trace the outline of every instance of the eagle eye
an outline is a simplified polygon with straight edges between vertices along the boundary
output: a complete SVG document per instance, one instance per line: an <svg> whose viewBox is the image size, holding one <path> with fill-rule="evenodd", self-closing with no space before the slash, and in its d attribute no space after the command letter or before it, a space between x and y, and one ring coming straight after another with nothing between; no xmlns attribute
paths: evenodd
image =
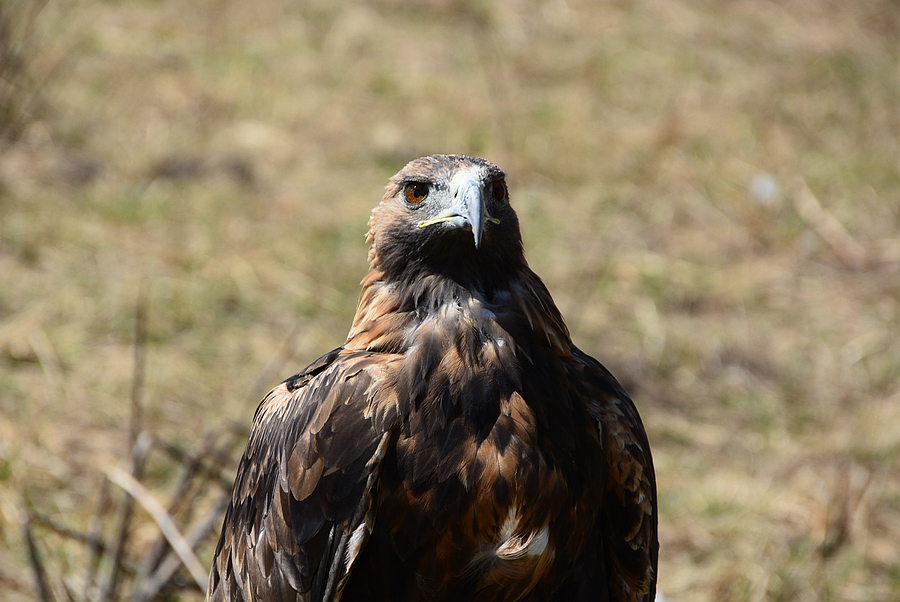
<svg viewBox="0 0 900 602"><path fill-rule="evenodd" d="M504 181L500 180L493 182L490 186L490 193L492 198L496 203L500 203L504 201L507 197L507 187Z"/></svg>
<svg viewBox="0 0 900 602"><path fill-rule="evenodd" d="M412 182L407 184L405 190L405 197L407 202L411 204L417 204L424 200L428 194L428 188L427 184L420 182Z"/></svg>

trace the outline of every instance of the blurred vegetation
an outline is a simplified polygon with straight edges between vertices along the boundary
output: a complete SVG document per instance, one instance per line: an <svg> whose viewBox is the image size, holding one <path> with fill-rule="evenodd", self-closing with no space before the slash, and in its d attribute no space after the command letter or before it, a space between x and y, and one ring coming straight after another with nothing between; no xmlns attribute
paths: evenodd
<svg viewBox="0 0 900 602"><path fill-rule="evenodd" d="M99 503L102 475L129 457L136 309L144 298L143 428L194 453L213 438L232 452L221 473L230 476L256 404L267 389L344 340L366 266L365 223L388 178L412 158L441 151L483 155L506 169L532 267L545 279L581 347L602 360L631 391L647 423L658 471L661 520L660 589L668 600L896 600L900 579L900 5L894 0L843 3L835 0L455 1L310 1L58 0L49 3L3 2L0 20L0 585L7 600L29 600L35 595L20 520L27 509L84 533ZM81 591L88 558L84 545L44 528L32 530L55 591ZM174 464L157 458L145 471L144 485L161 495L173 489ZM137 508L128 565L151 544L153 522ZM201 600L199 590L169 590L169 598ZM214 543L211 536L197 554L208 565Z"/></svg>
<svg viewBox="0 0 900 602"><path fill-rule="evenodd" d="M0 6L0 144L16 140L20 136L28 121L37 97L33 70L37 67L31 59L35 52L33 41L34 21L41 11L44 2L33 2L26 0L11 0Z"/></svg>

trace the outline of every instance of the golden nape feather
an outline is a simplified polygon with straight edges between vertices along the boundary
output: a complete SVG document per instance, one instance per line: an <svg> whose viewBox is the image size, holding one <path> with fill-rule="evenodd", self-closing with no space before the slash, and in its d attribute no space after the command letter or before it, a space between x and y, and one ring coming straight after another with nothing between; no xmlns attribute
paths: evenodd
<svg viewBox="0 0 900 602"><path fill-rule="evenodd" d="M510 203L504 173L488 160L439 155L415 160L393 177L369 222L370 270L363 280L359 305L346 342L275 388L257 408L210 573L209 600L324 601L648 601L655 597L658 548L656 486L649 444L634 403L605 367L576 347L546 287L525 262L517 217Z"/></svg>

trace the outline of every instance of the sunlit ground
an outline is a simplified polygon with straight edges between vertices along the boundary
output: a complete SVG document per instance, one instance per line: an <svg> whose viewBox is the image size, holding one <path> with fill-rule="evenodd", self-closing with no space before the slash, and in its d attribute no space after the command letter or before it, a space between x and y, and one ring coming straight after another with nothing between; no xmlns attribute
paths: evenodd
<svg viewBox="0 0 900 602"><path fill-rule="evenodd" d="M896 2L659 0L606 2L306 1L52 1L37 14L16 0L3 7L3 59L0 165L0 587L9 601L33 599L34 576L20 521L31 513L83 534L95 529L107 542L116 539L115 511L100 513L104 475L128 464L133 397L141 400L141 428L190 454L218 445L220 473L230 479L256 404L267 389L344 340L366 265L365 224L388 178L411 158L442 151L482 155L506 169L530 264L547 282L579 346L604 362L633 395L647 425L657 467L660 508L660 589L669 602L784 600L896 601L900 576L900 7ZM90 546L33 522L35 546L57 600L92 598ZM125 549L119 597L127 599L159 530L138 505ZM150 456L141 482L162 501L176 494L180 464L158 450ZM208 484L183 494L188 503L172 515L187 522L222 491ZM137 308L144 311L143 376L133 383ZM170 599L200 600L183 570ZM205 568L210 562L218 525L196 552ZM112 507L123 498L117 484L109 486Z"/></svg>

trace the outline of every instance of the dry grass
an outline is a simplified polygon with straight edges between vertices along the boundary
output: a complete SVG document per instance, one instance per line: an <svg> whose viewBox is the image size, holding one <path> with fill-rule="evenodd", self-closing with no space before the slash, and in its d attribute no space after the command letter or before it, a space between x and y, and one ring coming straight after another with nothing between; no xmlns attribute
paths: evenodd
<svg viewBox="0 0 900 602"><path fill-rule="evenodd" d="M0 151L0 585L10 601L33 597L29 551L20 523L23 511L85 534L101 505L101 477L129 460L135 309L142 294L146 300L142 427L191 455L218 446L235 455L263 390L343 340L365 268L365 221L387 178L410 158L437 151L484 155L507 169L531 264L550 287L580 346L603 360L632 392L647 422L658 470L661 513L661 590L668 600L895 600L900 587L900 73L900 5L891 0L854 3L823 0L460 2L229 2L57 0L29 21L27 43L17 70L16 132ZM86 566L98 563L85 545L33 521L29 533L45 565L50 594L85 591ZM134 581L159 534L154 520L136 506L122 575ZM177 496L181 463L158 451L148 457L141 481L157 497ZM199 600L183 569L168 598ZM193 491L201 515L220 490ZM110 520L93 527L109 542L116 525ZM197 553L206 565L214 542L208 537ZM215 467L230 476L235 458Z"/></svg>

